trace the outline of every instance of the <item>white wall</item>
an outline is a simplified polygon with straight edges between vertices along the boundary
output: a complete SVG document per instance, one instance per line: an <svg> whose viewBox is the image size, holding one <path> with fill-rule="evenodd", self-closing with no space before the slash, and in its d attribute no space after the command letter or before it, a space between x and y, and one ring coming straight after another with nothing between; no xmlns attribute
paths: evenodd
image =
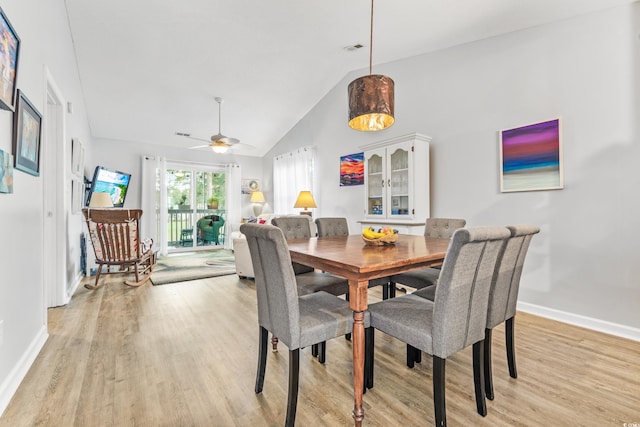
<svg viewBox="0 0 640 427"><path fill-rule="evenodd" d="M523 308L583 324L597 323L599 328L640 337L639 301L640 253L637 241L640 223L640 198L636 196L640 181L640 119L640 98L638 80L640 73L640 4L634 4L374 67L374 72L388 75L395 80L396 124L383 132L360 133L347 127L347 84L366 70L348 75L264 157L264 176L270 176L273 156L303 145L317 145L321 183L316 216L347 216L351 230L358 230L357 220L363 218L363 187L339 187L339 156L356 152L365 144L414 132L431 135L431 216L466 217L469 226L495 224L534 223L542 230L533 240L521 285L520 300ZM498 131L561 116L563 124L565 189L553 191L499 193Z"/></svg>
<svg viewBox="0 0 640 427"><path fill-rule="evenodd" d="M43 250L42 246L43 226L43 203L42 186L44 173L43 162L40 158L41 176L36 177L14 170L14 194L0 194L0 269L2 276L0 283L0 319L3 323L3 338L0 344L0 414L4 409L46 338L45 284L54 279L42 276ZM3 0L1 5L22 41L18 68L17 85L44 116L46 108L44 70L46 66L66 100L74 103L74 114L66 116L65 151L70 154L71 137L79 137L90 146L90 137L63 0ZM67 283L56 284L70 290L79 270L79 237L81 230L80 216L71 214L69 204L62 213L63 233L70 264L64 266ZM0 149L12 153L13 112L1 110L0 115ZM68 179L62 191L70 201L70 186ZM70 170L69 158L67 163L57 166ZM42 144L49 142L43 137Z"/></svg>

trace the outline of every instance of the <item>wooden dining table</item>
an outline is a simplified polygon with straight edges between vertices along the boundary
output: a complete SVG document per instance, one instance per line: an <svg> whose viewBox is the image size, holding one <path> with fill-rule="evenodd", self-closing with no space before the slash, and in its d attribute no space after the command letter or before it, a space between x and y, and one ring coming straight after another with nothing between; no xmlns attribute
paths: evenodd
<svg viewBox="0 0 640 427"><path fill-rule="evenodd" d="M287 240L292 261L347 278L349 285L349 303L353 313L354 322L352 334L353 352L353 369L354 403L353 416L356 426L361 426L365 417L362 403L364 380L364 314L368 306L368 284L370 280L416 269L440 265L444 259L450 240L446 239L412 235L399 235L395 244L380 246L367 246L359 235Z"/></svg>

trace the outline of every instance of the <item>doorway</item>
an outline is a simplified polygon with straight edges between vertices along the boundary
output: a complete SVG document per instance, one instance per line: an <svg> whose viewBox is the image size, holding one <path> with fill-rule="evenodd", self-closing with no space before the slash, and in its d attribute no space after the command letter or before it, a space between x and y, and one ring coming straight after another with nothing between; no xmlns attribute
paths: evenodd
<svg viewBox="0 0 640 427"><path fill-rule="evenodd" d="M65 101L50 72L45 67L46 105L44 119L44 142L42 146L43 204L43 288L46 307L54 307L67 304L70 298L66 283L65 270L67 259L64 207L66 198L65 191L64 171L67 164L65 160Z"/></svg>
<svg viewBox="0 0 640 427"><path fill-rule="evenodd" d="M226 174L224 168L208 167L168 162L165 174L166 185L167 215L166 230L168 252L218 249L223 248L225 240L225 223L227 215L226 207Z"/></svg>

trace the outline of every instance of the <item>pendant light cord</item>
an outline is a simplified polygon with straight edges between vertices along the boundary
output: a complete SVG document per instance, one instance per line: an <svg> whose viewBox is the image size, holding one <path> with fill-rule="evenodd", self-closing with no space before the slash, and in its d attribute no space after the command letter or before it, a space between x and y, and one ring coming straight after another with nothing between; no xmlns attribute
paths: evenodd
<svg viewBox="0 0 640 427"><path fill-rule="evenodd" d="M370 33L370 75L372 75L372 53L373 33L373 18L374 4L374 0L371 0L371 12Z"/></svg>

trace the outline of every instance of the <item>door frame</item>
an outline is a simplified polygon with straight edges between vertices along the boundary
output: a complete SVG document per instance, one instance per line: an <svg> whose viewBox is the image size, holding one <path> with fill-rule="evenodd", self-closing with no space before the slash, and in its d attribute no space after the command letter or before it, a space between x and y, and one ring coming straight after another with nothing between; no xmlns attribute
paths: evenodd
<svg viewBox="0 0 640 427"><path fill-rule="evenodd" d="M45 130L42 147L43 171L43 184L42 188L43 212L43 281L45 308L63 305L68 303L70 299L66 284L65 267L67 263L67 255L65 225L65 208L68 196L66 189L65 173L67 165L66 158L66 102L49 69L45 65L44 70L45 82L43 126Z"/></svg>

